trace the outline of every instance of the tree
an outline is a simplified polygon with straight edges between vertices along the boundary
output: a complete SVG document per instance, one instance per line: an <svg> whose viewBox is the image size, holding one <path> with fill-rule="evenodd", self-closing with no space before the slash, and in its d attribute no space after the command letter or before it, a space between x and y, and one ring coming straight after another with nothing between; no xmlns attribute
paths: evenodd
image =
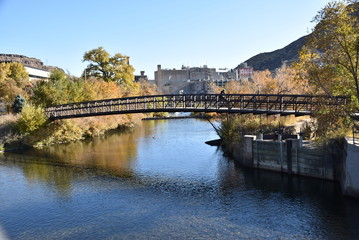
<svg viewBox="0 0 359 240"><path fill-rule="evenodd" d="M280 94L306 94L308 90L308 85L303 82L300 84L293 81L296 75L296 71L292 67L288 67L285 63L280 68L276 70L275 78L277 82L277 88L278 86L277 93Z"/></svg>
<svg viewBox="0 0 359 240"><path fill-rule="evenodd" d="M17 121L15 125L16 125L16 127L20 133L25 134L31 133L37 130L47 122L47 117L46 117L44 109L40 107L29 104L29 105L25 106L22 111L20 117Z"/></svg>
<svg viewBox="0 0 359 240"><path fill-rule="evenodd" d="M15 81L17 86L21 88L24 88L29 81L29 75L22 63L14 62L13 63L9 63L9 69L10 71L8 77L14 80Z"/></svg>
<svg viewBox="0 0 359 240"><path fill-rule="evenodd" d="M88 94L89 98L88 100L96 100L103 99L118 98L122 97L122 92L120 87L114 82L106 82L100 79L91 78L85 82L84 89L85 87L85 92Z"/></svg>
<svg viewBox="0 0 359 240"><path fill-rule="evenodd" d="M292 80L296 72L291 68L284 65L281 68L277 69L275 73L270 72L269 70L259 71L255 71L252 76L250 80L235 81L233 80L227 83L225 87L228 93L239 94L291 94L303 92L304 87L298 84L294 84Z"/></svg>
<svg viewBox="0 0 359 240"><path fill-rule="evenodd" d="M299 57L299 62L294 65L298 72L298 79L308 83L314 93L322 92L330 96L336 96L341 95L350 96L351 100L351 104L345 107L346 113L351 116L354 112L359 112L359 80L358 76L359 58L359 29L358 22L359 3L355 0L348 0L344 1L337 1L327 4L317 15L314 19L316 25L313 31L309 36L305 45L301 51Z"/></svg>
<svg viewBox="0 0 359 240"><path fill-rule="evenodd" d="M25 88L29 83L29 76L24 67L21 63L0 63L0 99L5 101L10 106L16 96L20 94L22 95L26 95Z"/></svg>
<svg viewBox="0 0 359 240"><path fill-rule="evenodd" d="M21 95L20 95L16 96L16 97L12 106L12 108L15 113L21 113L24 106L25 106L26 102L25 98Z"/></svg>
<svg viewBox="0 0 359 240"><path fill-rule="evenodd" d="M90 63L85 70L85 74L88 76L93 76L102 79L107 82L113 81L126 87L131 87L134 82L134 68L130 65L129 61L129 57L118 53L112 56L107 52L105 51L103 47L99 47L99 48L91 50L85 53L83 58L83 62L88 61Z"/></svg>
<svg viewBox="0 0 359 240"><path fill-rule="evenodd" d="M64 104L74 102L78 102L85 101L90 99L89 93L85 91L85 82L81 79L72 78L61 70L54 70L51 74L48 81L41 81L34 87L32 99L36 105L40 105L47 106L51 105Z"/></svg>

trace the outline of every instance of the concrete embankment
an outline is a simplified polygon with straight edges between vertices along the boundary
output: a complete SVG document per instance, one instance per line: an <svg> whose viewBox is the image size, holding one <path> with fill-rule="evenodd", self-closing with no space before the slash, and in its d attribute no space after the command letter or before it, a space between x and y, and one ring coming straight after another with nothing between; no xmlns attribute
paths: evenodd
<svg viewBox="0 0 359 240"><path fill-rule="evenodd" d="M307 176L330 180L336 180L336 167L338 164L338 160L333 153L314 148L312 144L306 144L302 145L299 139L288 139L284 141L257 140L255 136L245 136L243 145L238 145L234 153L234 158L240 163L246 166L251 167L294 174L303 176Z"/></svg>
<svg viewBox="0 0 359 240"><path fill-rule="evenodd" d="M347 139L344 150L345 150L346 155L343 162L342 176L341 181L341 185L343 192L344 195L350 196L354 197L359 198L359 146L355 144L351 141Z"/></svg>
<svg viewBox="0 0 359 240"><path fill-rule="evenodd" d="M249 135L244 137L242 144L238 144L234 149L233 154L234 159L244 166L268 170L281 172L293 175L305 176L340 182L342 187L342 191L344 195L355 197L359 198L359 147L351 143L347 140L341 143L336 142L332 142L329 148L318 148L308 142L303 143L300 139L288 139L284 141L263 140L259 140L254 136Z"/></svg>

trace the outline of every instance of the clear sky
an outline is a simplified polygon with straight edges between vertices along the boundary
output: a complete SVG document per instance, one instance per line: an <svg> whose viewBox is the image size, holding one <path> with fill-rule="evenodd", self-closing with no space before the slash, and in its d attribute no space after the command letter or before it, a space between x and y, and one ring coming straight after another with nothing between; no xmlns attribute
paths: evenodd
<svg viewBox="0 0 359 240"><path fill-rule="evenodd" d="M183 65L190 66L199 66L206 65L217 68L232 68L258 53L276 50L309 33L313 26L312 19L330 0L173 0L60 0L0 0L0 53L19 54L40 59L46 64L60 67L76 76L80 76L87 63L82 62L83 54L87 51L102 46L111 54L120 53L129 56L137 74L143 69L151 79L158 64L165 68L179 68Z"/></svg>

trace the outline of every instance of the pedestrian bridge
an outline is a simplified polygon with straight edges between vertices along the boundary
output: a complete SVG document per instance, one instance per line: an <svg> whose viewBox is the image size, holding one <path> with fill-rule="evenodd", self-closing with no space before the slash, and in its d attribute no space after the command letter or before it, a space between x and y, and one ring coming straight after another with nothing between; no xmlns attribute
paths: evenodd
<svg viewBox="0 0 359 240"><path fill-rule="evenodd" d="M303 95L284 95L262 94L183 94L179 95L160 95L142 96L100 100L74 103L46 107L46 115L52 120L106 115L121 114L146 113L155 112L205 112L255 114L268 114L293 115L298 116L311 114L325 105L329 105L335 107L347 103L347 98L342 96L331 98L327 96Z"/></svg>

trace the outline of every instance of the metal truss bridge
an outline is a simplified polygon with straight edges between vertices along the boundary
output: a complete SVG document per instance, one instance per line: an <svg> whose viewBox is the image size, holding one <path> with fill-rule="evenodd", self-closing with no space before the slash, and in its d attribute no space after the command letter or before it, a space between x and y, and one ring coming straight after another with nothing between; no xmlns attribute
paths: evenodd
<svg viewBox="0 0 359 240"><path fill-rule="evenodd" d="M180 95L158 95L131 97L82 102L51 106L46 108L46 115L52 120L107 115L158 112L206 112L252 114L267 114L294 115L298 116L305 115L310 115L324 106L331 106L336 107L340 105L345 105L348 101L346 97L340 97L331 98L327 96L303 95L282 95L260 94L184 94Z"/></svg>

